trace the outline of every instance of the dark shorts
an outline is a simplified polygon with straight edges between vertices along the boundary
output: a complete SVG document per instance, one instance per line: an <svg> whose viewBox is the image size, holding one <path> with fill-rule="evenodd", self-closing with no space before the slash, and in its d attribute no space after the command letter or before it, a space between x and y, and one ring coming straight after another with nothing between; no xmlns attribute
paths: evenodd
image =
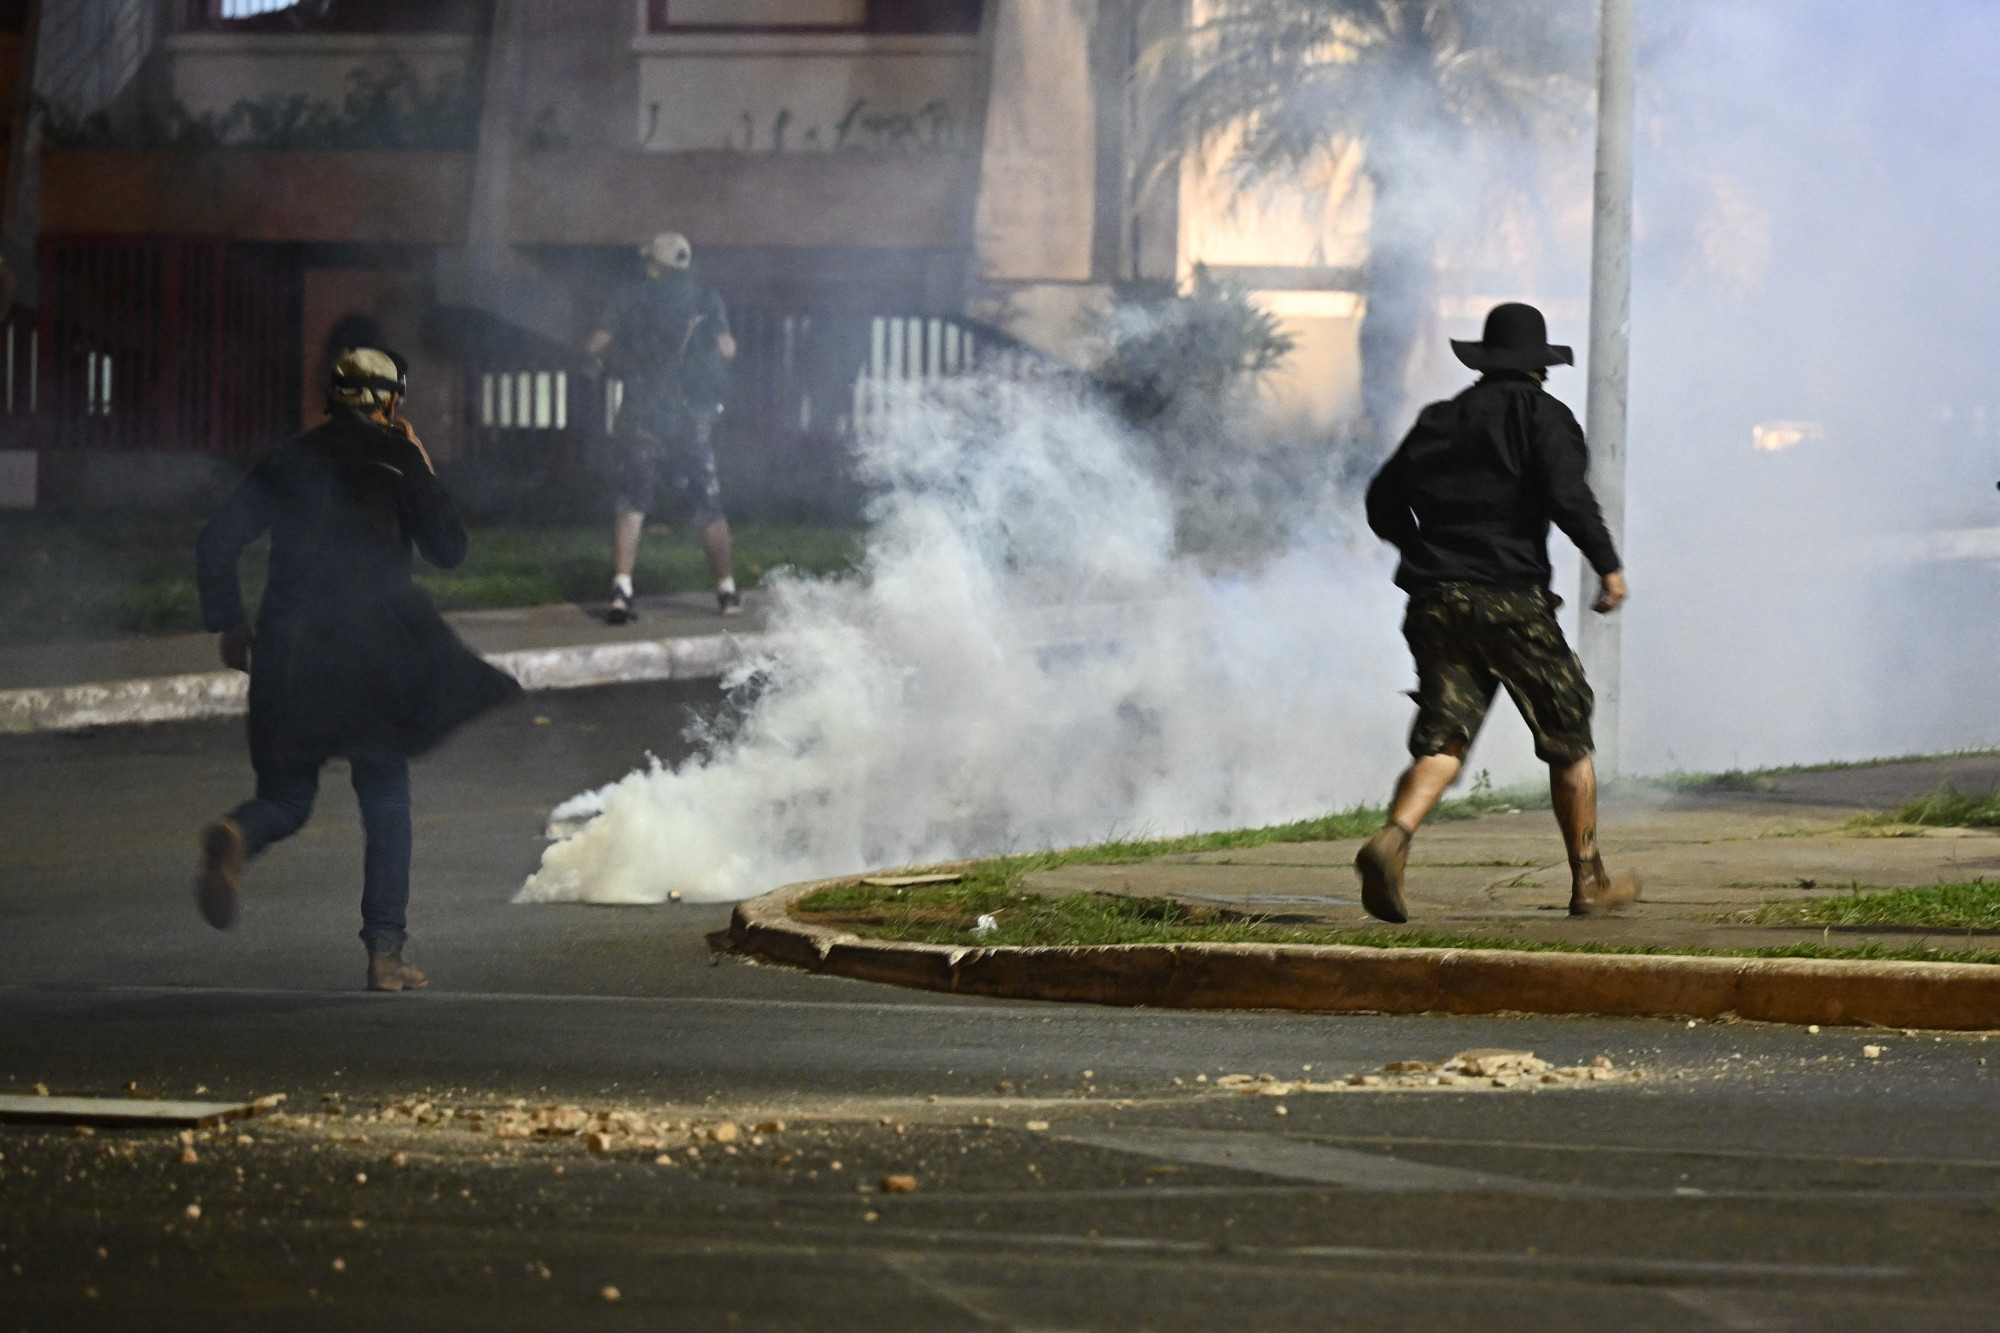
<svg viewBox="0 0 2000 1333"><path fill-rule="evenodd" d="M1595 701L1578 659L1567 644L1555 618L1556 601L1545 589L1450 583L1412 592L1403 629L1418 670L1417 715L1408 741L1411 754L1418 758L1446 752L1454 741L1469 747L1482 725L1498 687L1504 686L1533 734L1537 757L1550 764L1570 764L1589 756L1593 749L1590 721Z"/></svg>
<svg viewBox="0 0 2000 1333"><path fill-rule="evenodd" d="M704 527L724 517L711 437L715 413L679 408L646 412L629 408L621 412L613 438L611 477L615 498L622 507L641 514L651 512L663 484L673 487L697 527Z"/></svg>

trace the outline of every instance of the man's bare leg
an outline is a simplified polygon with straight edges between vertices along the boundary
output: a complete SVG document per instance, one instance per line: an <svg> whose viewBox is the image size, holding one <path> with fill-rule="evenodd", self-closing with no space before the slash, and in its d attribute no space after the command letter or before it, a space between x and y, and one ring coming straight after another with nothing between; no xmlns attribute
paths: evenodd
<svg viewBox="0 0 2000 1333"><path fill-rule="evenodd" d="M1586 756L1571 764L1550 764L1550 785L1553 808L1565 842L1572 876L1571 915L1584 915L1638 899L1637 881L1622 876L1615 884L1604 867L1597 839L1597 786L1592 758Z"/></svg>
<svg viewBox="0 0 2000 1333"><path fill-rule="evenodd" d="M1402 894L1403 875L1410 842L1421 822L1430 815L1462 769L1463 742L1453 742L1445 752L1419 757L1400 776L1392 800L1388 821L1357 853L1356 866L1361 879L1363 907L1376 918L1400 924L1409 918Z"/></svg>
<svg viewBox="0 0 2000 1333"><path fill-rule="evenodd" d="M741 598L733 578L731 555L731 534L726 518L719 515L701 530L700 537L709 568L714 579L720 612L725 616L739 614L742 608Z"/></svg>
<svg viewBox="0 0 2000 1333"><path fill-rule="evenodd" d="M726 580L733 580L731 534L726 518L718 517L701 530L700 538L711 574L719 586Z"/></svg>
<svg viewBox="0 0 2000 1333"><path fill-rule="evenodd" d="M632 618L631 605L634 595L632 580L646 515L619 503L615 510L613 538L614 592L611 614L612 623L622 623Z"/></svg>
<svg viewBox="0 0 2000 1333"><path fill-rule="evenodd" d="M1451 784L1462 771L1462 760L1459 753L1447 752L1417 758L1398 780L1389 815L1390 821L1413 835L1421 824L1434 810Z"/></svg>

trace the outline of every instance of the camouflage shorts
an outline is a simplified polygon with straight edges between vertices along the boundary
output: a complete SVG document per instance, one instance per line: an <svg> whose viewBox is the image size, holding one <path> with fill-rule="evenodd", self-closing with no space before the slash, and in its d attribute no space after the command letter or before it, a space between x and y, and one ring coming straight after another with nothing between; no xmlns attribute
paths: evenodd
<svg viewBox="0 0 2000 1333"><path fill-rule="evenodd" d="M713 415L680 409L647 415L635 410L621 411L612 440L611 477L615 500L626 509L643 514L651 511L663 484L670 485L686 507L694 526L700 528L724 517L711 437Z"/></svg>
<svg viewBox="0 0 2000 1333"><path fill-rule="evenodd" d="M1478 733L1499 686L1505 687L1532 733L1537 756L1549 764L1575 762L1592 754L1591 720L1594 698L1580 663L1567 644L1555 618L1556 601L1545 589L1449 583L1412 592L1403 631L1416 663L1418 713L1408 741L1415 758L1446 752L1454 742L1467 747Z"/></svg>

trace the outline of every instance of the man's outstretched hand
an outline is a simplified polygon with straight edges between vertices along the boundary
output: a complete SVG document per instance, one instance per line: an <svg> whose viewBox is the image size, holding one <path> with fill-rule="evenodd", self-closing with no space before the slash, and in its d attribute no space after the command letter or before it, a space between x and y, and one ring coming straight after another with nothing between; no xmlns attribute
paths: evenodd
<svg viewBox="0 0 2000 1333"><path fill-rule="evenodd" d="M1628 594L1627 586L1621 572L1614 572L1602 576L1598 595L1591 609L1601 614L1607 614L1617 608L1626 598Z"/></svg>
<svg viewBox="0 0 2000 1333"><path fill-rule="evenodd" d="M220 639L220 655L225 667L236 670L248 672L253 632L248 620L242 621L222 632Z"/></svg>

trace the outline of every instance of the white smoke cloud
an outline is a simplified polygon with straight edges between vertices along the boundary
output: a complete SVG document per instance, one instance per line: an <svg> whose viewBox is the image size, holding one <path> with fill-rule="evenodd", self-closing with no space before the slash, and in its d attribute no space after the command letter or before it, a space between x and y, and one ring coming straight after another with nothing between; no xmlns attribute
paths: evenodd
<svg viewBox="0 0 2000 1333"><path fill-rule="evenodd" d="M1925 534L2000 525L2000 395L1994 391L2000 275L1990 256L2000 225L2000 155L1982 130L2000 106L1990 67L2000 55L2000 8L1925 0L1894 6L1826 0L1650 4L1676 26L1642 77L1637 197L1646 224L1635 254L1628 549L1634 593L1625 638L1626 759L1642 772L1804 763L1987 746L2000 742L2000 693L1992 669L2000 571L1992 559L1921 559L1915 553L1995 544L1917 540ZM1790 447L1770 450L1772 422L1810 426Z"/></svg>
<svg viewBox="0 0 2000 1333"><path fill-rule="evenodd" d="M786 644L736 733L709 756L637 773L558 809L556 823L584 821L550 848L519 900L653 903L678 890L689 901L736 900L791 881L879 866L1293 820L1383 797L1401 763L1411 670L1397 631L1402 607L1386 552L1364 531L1342 524L1255 569L1216 573L1173 554L1173 506L1121 427L1069 390L985 376L948 382L900 406L863 445L862 468L886 487L860 577L841 580L784 579L774 588L774 631ZM1521 777L1533 767L1524 731L1510 716L1473 761Z"/></svg>

